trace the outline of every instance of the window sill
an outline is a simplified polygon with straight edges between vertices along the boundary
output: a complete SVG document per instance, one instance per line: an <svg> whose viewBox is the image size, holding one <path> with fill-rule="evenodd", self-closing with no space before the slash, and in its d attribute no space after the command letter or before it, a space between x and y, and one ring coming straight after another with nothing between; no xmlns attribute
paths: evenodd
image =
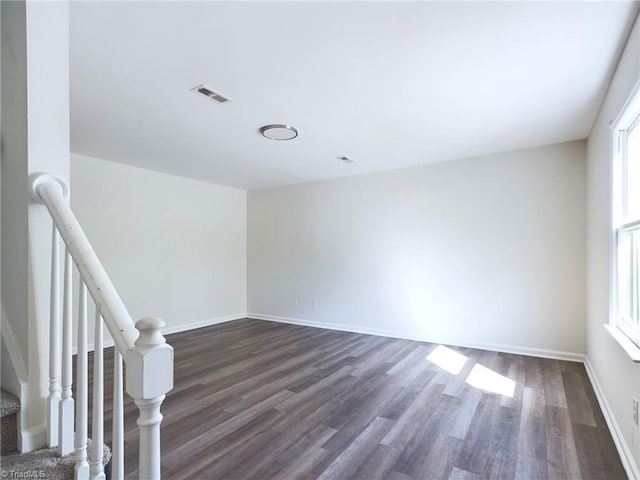
<svg viewBox="0 0 640 480"><path fill-rule="evenodd" d="M614 326L609 324L605 324L606 329L614 339L622 348L626 352L633 362L640 363L640 348L633 343L621 330Z"/></svg>

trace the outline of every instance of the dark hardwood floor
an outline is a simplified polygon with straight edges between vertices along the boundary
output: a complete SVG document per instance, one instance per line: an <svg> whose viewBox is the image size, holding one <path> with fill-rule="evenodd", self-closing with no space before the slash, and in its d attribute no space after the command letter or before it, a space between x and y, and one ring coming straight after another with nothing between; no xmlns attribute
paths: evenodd
<svg viewBox="0 0 640 480"><path fill-rule="evenodd" d="M409 479L622 479L626 476L582 364L454 347L450 349L469 358L459 373L452 374L426 358L438 345L246 319L168 336L175 350L175 387L163 404L162 449L163 478L168 479ZM125 403L127 468L137 464L136 408L131 399ZM112 351L106 351L106 391L110 391ZM105 411L105 421L110 426L111 410ZM129 470L127 478L137 478L137 471ZM491 393L483 388L495 389L503 393Z"/></svg>

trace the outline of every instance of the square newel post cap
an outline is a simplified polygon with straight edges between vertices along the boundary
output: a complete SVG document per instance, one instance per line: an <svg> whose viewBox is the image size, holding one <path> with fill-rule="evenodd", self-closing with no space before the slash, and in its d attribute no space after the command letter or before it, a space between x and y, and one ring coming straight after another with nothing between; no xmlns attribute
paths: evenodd
<svg viewBox="0 0 640 480"><path fill-rule="evenodd" d="M161 329L165 324L163 320L155 318L145 318L138 321L135 326L141 332L134 347L127 352L125 357L126 363L126 392L135 399L151 399L167 393L173 388L173 348L165 342Z"/></svg>

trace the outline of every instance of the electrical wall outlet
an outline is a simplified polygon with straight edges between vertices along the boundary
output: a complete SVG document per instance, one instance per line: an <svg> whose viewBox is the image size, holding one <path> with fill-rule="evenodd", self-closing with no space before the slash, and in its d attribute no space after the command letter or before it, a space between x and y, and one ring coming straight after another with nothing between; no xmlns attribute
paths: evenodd
<svg viewBox="0 0 640 480"><path fill-rule="evenodd" d="M638 400L635 398L632 399L633 403L633 420L636 425L638 425Z"/></svg>
<svg viewBox="0 0 640 480"><path fill-rule="evenodd" d="M318 300L316 299L312 300L311 299L310 305L312 309L317 309L318 307Z"/></svg>

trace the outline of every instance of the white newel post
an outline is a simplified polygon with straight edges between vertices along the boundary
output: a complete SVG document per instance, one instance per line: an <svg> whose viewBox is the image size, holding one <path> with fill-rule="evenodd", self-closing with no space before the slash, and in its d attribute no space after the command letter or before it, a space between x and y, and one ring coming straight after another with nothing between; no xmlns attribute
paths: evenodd
<svg viewBox="0 0 640 480"><path fill-rule="evenodd" d="M141 332L133 348L126 353L126 391L135 401L140 413L137 423L139 430L139 478L147 480L161 479L160 423L163 417L160 412L160 408L165 396L173 387L173 348L165 342L161 329L165 324L162 320L155 318L144 318L135 323L135 327Z"/></svg>

